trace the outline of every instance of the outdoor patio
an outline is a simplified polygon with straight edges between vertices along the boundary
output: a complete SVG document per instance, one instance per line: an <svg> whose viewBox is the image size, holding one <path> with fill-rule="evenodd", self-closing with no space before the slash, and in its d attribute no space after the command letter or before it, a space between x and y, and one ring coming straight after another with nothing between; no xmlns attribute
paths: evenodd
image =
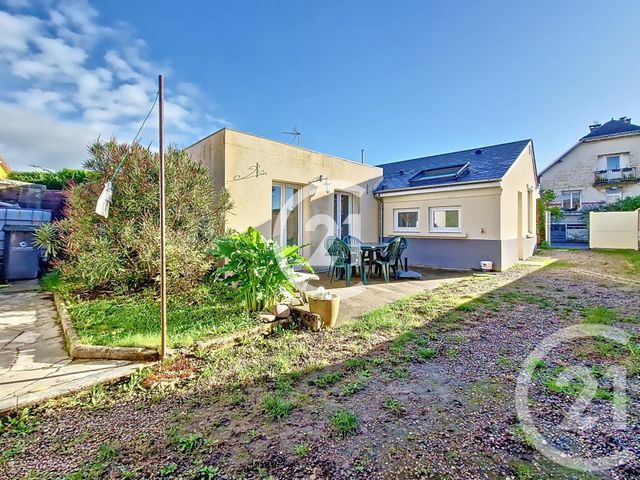
<svg viewBox="0 0 640 480"><path fill-rule="evenodd" d="M388 283L378 276L373 275L369 277L367 286L362 283L359 276L352 276L351 286L347 287L344 279L330 281L327 272L318 272L320 279L309 283L308 293L312 294L317 288L322 287L340 296L341 302L338 323L355 318L373 309L390 303L401 298L421 291L434 289L447 282L452 282L474 273L470 271L436 269L410 266L410 270L422 273L422 279L404 280L397 280L393 279Z"/></svg>

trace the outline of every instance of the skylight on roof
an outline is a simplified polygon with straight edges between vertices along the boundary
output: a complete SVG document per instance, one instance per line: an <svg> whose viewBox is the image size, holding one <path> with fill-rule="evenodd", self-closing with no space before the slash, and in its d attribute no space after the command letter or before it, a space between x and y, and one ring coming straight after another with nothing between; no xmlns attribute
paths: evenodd
<svg viewBox="0 0 640 480"><path fill-rule="evenodd" d="M456 179L463 175L469 169L469 162L464 164L423 170L409 180L410 183L438 180L447 180Z"/></svg>

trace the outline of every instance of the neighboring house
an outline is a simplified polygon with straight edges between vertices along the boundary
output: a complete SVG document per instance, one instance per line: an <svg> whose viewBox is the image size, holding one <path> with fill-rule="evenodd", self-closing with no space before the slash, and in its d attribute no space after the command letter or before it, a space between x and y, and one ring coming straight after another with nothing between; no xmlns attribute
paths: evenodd
<svg viewBox="0 0 640 480"><path fill-rule="evenodd" d="M7 163L1 155L0 157L0 179L5 179L9 176L8 175L11 170Z"/></svg>
<svg viewBox="0 0 640 480"><path fill-rule="evenodd" d="M640 195L640 186L638 172L640 165L640 126L632 124L630 118L622 117L617 120L613 119L603 124L589 125L590 131L569 149L540 173L540 185L542 190L552 189L556 196L555 204L563 210L563 218L554 221L552 228L552 241L588 241L588 230L585 217L580 210L590 208L606 202L613 202L623 197Z"/></svg>
<svg viewBox="0 0 640 480"><path fill-rule="evenodd" d="M385 237L400 235L409 238L407 255L411 263L441 267L464 268L479 268L482 260L492 261L495 270L502 270L532 255L536 244L536 222L537 174L532 140L524 140L515 142L385 164L381 165L385 177L375 193L381 199L384 212L382 230Z"/></svg>
<svg viewBox="0 0 640 480"><path fill-rule="evenodd" d="M197 142L187 149L193 158L207 165L216 189L227 188L234 206L227 220L227 228L243 231L250 225L282 244L304 244L303 253L315 267L324 268L330 263L324 245L326 236L354 235L364 241L376 241L380 238L401 235L409 240L408 255L410 264L452 268L479 268L481 259L493 261L495 269L501 270L532 254L535 244L535 202L537 182L532 144L529 140L377 166L363 164L225 128Z"/></svg>

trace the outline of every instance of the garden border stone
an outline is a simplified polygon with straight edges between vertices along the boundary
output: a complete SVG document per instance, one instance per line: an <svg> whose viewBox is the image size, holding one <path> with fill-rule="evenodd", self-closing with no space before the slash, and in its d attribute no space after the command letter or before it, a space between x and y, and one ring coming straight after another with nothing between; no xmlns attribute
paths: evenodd
<svg viewBox="0 0 640 480"><path fill-rule="evenodd" d="M206 340L203 340L195 343L196 349L209 349L213 347L221 348L238 343L243 340L261 335L265 335L273 332L277 327L289 325L293 323L293 319L290 317L279 319L267 323L263 323L253 327Z"/></svg>
<svg viewBox="0 0 640 480"><path fill-rule="evenodd" d="M139 347L121 347L103 346L82 344L80 341L63 301L57 293L53 293L54 301L65 339L65 341L69 355L73 359L101 359L139 361L155 361L159 359L159 355L158 350Z"/></svg>

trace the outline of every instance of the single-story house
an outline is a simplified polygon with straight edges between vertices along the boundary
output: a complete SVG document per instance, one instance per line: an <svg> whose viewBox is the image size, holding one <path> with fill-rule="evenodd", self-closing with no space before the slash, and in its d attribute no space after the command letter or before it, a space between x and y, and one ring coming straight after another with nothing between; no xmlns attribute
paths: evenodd
<svg viewBox="0 0 640 480"><path fill-rule="evenodd" d="M408 239L409 264L451 268L479 268L481 259L492 261L495 269L501 270L531 255L536 244L535 207L537 180L532 142L529 140L373 166L340 158L230 129L224 128L188 147L191 157L207 165L216 189L227 188L234 204L225 226L239 231L251 226L283 244L304 244L303 253L317 269L327 268L329 261L324 244L325 237L354 235L367 243L400 234Z"/></svg>
<svg viewBox="0 0 640 480"><path fill-rule="evenodd" d="M383 180L376 190L376 196L380 199L383 210L381 230L384 237L399 235L409 238L407 256L412 264L452 268L479 268L480 261L492 261L494 269L502 270L532 255L536 244L536 217L537 175L532 140L523 140L514 142L383 164Z"/></svg>

